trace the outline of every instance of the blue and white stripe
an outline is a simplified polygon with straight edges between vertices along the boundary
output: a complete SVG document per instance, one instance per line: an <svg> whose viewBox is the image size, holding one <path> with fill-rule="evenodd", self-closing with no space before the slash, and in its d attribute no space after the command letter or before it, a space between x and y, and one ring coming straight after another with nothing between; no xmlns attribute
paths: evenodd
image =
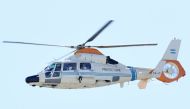
<svg viewBox="0 0 190 109"><path fill-rule="evenodd" d="M176 49L170 49L170 53L172 54L176 54Z"/></svg>
<svg viewBox="0 0 190 109"><path fill-rule="evenodd" d="M137 80L137 72L135 68L131 67L130 66L131 76L131 81Z"/></svg>

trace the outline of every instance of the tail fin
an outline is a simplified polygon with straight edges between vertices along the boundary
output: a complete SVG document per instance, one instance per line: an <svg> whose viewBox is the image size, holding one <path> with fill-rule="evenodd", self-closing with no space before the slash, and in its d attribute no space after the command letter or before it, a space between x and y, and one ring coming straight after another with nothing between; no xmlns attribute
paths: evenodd
<svg viewBox="0 0 190 109"><path fill-rule="evenodd" d="M176 39L175 39L171 41L162 59L163 60L177 60L178 55L180 47L181 41L182 40Z"/></svg>
<svg viewBox="0 0 190 109"><path fill-rule="evenodd" d="M182 66L178 60L177 62L177 59L179 52L181 41L182 40L176 39L175 39L171 41L162 59L154 70L153 72L153 76L159 80L163 82L165 82L169 83L174 81L178 81L181 77L185 76L185 71L183 67Z"/></svg>

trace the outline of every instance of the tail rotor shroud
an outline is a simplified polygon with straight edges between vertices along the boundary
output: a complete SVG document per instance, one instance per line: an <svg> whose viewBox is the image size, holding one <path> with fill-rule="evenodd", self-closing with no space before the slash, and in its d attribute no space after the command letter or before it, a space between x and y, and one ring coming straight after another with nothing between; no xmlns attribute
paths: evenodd
<svg viewBox="0 0 190 109"><path fill-rule="evenodd" d="M163 71L160 76L161 77L157 78L159 80L166 83L170 83L176 81L178 81L180 78L185 76L185 71L183 67L182 66L179 61L175 60L166 60L166 63L164 67Z"/></svg>

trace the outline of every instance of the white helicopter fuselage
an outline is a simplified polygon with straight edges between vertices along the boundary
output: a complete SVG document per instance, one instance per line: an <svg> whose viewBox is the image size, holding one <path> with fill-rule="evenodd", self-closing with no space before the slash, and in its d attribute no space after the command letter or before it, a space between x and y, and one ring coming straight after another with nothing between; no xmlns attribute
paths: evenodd
<svg viewBox="0 0 190 109"><path fill-rule="evenodd" d="M132 67L128 67L120 63L119 63L108 57L103 55L95 54L80 53L70 57L64 61L62 62L57 62L53 63L54 67L51 71L47 71L45 70L40 73L39 74L39 82L35 83L30 83L30 85L35 86L66 89L89 88L91 88L105 86L106 86L119 83L122 88L125 82L127 82L136 80L140 80L150 78L152 77L151 70L151 69L136 68ZM74 68L70 68L66 69L69 65ZM85 65L88 66L85 68L81 68ZM49 76L45 74L49 72Z"/></svg>

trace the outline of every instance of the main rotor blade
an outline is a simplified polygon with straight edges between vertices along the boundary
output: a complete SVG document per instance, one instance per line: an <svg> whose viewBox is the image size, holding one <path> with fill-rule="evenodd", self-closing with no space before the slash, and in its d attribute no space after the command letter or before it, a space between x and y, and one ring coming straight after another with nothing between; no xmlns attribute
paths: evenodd
<svg viewBox="0 0 190 109"><path fill-rule="evenodd" d="M10 41L3 41L3 43L10 43L15 44L19 44L32 45L36 45L45 46L49 46L60 47L73 48L77 48L74 46L67 46L57 45L47 44L33 43L28 42L24 42Z"/></svg>
<svg viewBox="0 0 190 109"><path fill-rule="evenodd" d="M102 48L113 48L126 47L132 47L145 46L155 46L159 44L153 43L151 44L138 44L124 45L115 45L101 46L86 46L84 47L89 47Z"/></svg>
<svg viewBox="0 0 190 109"><path fill-rule="evenodd" d="M108 21L102 28L101 28L91 37L82 45L84 45L89 42L93 41L101 32L113 22L113 20Z"/></svg>

